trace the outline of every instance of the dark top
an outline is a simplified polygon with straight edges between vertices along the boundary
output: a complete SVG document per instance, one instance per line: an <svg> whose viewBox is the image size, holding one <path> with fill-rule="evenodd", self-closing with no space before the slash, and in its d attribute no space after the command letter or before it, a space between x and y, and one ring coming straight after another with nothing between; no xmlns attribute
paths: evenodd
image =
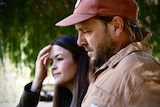
<svg viewBox="0 0 160 107"><path fill-rule="evenodd" d="M32 83L33 82L29 83L24 87L24 90L22 96L21 96L19 104L18 103L17 107L37 107L40 97L40 93L41 89L36 91L37 92L32 92L30 91Z"/></svg>

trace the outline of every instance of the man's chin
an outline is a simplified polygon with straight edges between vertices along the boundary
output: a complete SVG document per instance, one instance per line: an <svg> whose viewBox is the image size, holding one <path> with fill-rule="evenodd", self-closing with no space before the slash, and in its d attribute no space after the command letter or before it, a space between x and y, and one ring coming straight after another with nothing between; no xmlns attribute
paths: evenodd
<svg viewBox="0 0 160 107"><path fill-rule="evenodd" d="M95 58L90 58L90 62L93 66L97 67L97 60L96 62Z"/></svg>
<svg viewBox="0 0 160 107"><path fill-rule="evenodd" d="M96 67L99 68L103 63L102 64L103 61L95 59L96 58L91 58L90 61L91 64Z"/></svg>

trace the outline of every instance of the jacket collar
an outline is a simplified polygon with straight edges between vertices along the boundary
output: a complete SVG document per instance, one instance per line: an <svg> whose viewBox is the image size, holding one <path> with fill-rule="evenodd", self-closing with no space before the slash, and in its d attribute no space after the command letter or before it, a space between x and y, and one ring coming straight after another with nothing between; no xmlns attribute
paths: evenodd
<svg viewBox="0 0 160 107"><path fill-rule="evenodd" d="M151 54L152 50L152 45L148 44L150 43L142 42L134 42L130 44L129 45L122 49L116 54L114 55L106 62L98 69L96 71L93 75L94 78L96 79L97 76L102 73L105 69L109 68L113 68L116 67L117 64L126 56L132 53L132 52L143 51Z"/></svg>

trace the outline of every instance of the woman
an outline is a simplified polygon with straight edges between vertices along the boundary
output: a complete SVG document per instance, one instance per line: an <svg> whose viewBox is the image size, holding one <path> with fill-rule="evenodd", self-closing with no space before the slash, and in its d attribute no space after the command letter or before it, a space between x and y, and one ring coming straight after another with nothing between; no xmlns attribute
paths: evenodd
<svg viewBox="0 0 160 107"><path fill-rule="evenodd" d="M54 41L49 45L45 47L39 52L36 63L36 70L35 77L32 83L26 84L25 89L20 101L17 107L36 107L38 103L40 94L40 90L42 86L42 84L47 75L47 66L49 61L51 61L51 71L53 76L55 80L55 85L56 83L55 90L53 100L53 107L80 107L83 98L87 90L89 82L88 76L89 68L89 59L86 52L85 52L83 48L78 46L77 43L77 37L66 35L68 36L63 36L55 41Z"/></svg>

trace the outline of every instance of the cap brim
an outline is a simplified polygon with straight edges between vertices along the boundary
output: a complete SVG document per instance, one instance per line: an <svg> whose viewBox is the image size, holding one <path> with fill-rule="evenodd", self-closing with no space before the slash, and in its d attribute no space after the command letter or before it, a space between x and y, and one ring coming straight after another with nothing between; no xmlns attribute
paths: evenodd
<svg viewBox="0 0 160 107"><path fill-rule="evenodd" d="M82 22L95 16L96 15L86 14L75 14L75 13L71 15L56 23L55 25L58 26L68 26L73 25L77 23Z"/></svg>

